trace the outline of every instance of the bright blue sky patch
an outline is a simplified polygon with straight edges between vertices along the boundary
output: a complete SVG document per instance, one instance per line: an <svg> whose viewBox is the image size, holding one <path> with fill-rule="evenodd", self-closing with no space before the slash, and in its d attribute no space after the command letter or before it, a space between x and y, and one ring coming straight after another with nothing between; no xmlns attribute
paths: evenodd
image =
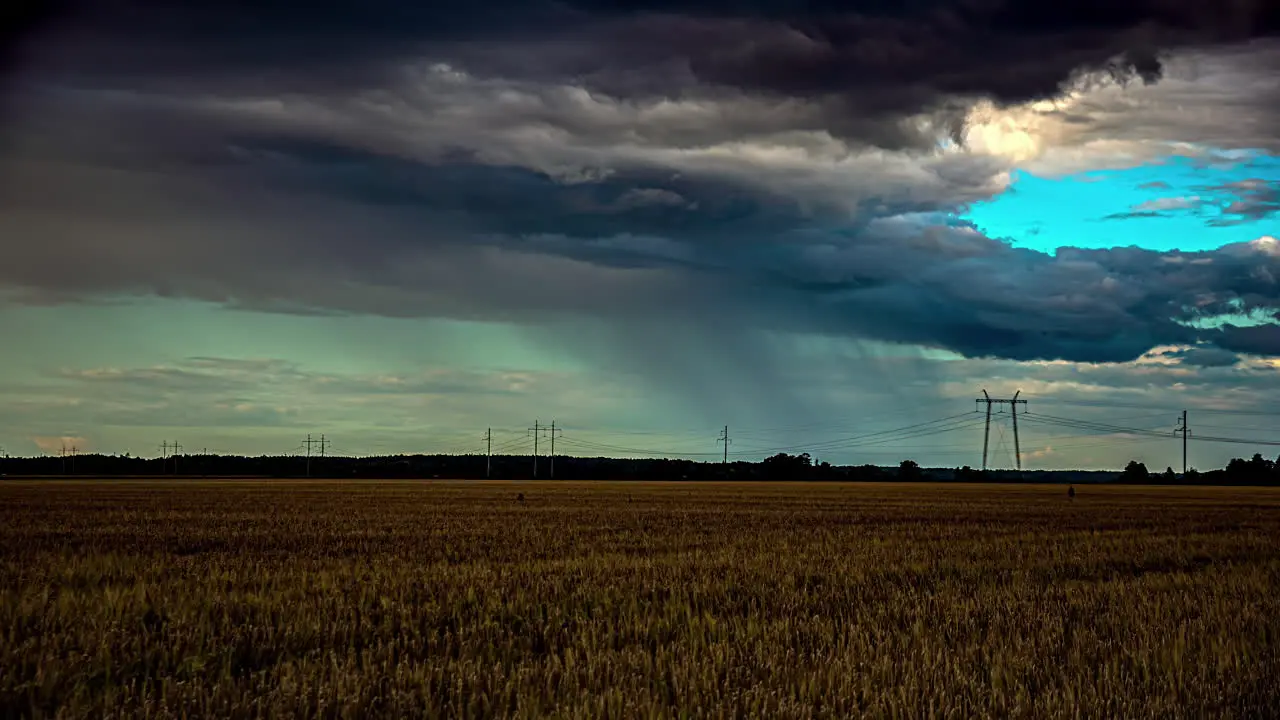
<svg viewBox="0 0 1280 720"><path fill-rule="evenodd" d="M1171 157L1164 162L1120 170L1096 171L1048 179L1016 170L1012 187L992 200L975 205L963 216L991 236L1010 240L1017 246L1051 253L1059 247L1107 248L1133 245L1152 250L1203 251L1280 232L1280 158L1252 154L1235 163L1205 163L1195 158Z"/></svg>

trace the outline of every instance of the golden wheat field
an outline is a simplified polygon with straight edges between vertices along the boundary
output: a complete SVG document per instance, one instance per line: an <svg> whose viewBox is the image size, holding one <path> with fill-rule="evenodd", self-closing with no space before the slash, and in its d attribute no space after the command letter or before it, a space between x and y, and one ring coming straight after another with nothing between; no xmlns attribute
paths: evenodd
<svg viewBox="0 0 1280 720"><path fill-rule="evenodd" d="M0 706L5 717L212 716L693 717L1280 717L1280 492L1265 489L1084 488L1070 501L1062 487L989 485L373 482L10 482L0 483Z"/></svg>

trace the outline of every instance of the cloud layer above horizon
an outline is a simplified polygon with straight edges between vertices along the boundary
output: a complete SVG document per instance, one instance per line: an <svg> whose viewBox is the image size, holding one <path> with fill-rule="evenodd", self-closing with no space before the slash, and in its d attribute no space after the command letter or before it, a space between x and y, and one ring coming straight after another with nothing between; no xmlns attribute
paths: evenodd
<svg viewBox="0 0 1280 720"><path fill-rule="evenodd" d="M245 7L124 0L118 4L65 3L0 40L0 243L0 303L12 308L70 307L153 298L193 301L254 313L472 321L519 326L597 367L621 367L654 384L691 371L662 352L731 357L757 388L777 374L778 357L760 337L786 335L894 345L964 358L1014 362L1133 363L1158 351L1187 366L1237 368L1280 356L1280 6L1268 1L1148 0L1136 2L981 0L898 2L534 2L476 5L388 2L307 6L274 0ZM1121 242L1098 243L1067 201L1091 181L1130 201L1098 217ZM1172 244L1162 232L1193 239L1199 223L1212 243Z"/></svg>

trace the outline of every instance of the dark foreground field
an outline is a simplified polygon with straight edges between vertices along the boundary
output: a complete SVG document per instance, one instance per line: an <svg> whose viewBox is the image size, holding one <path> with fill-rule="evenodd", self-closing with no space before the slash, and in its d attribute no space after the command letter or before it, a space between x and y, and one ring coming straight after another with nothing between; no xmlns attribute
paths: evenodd
<svg viewBox="0 0 1280 720"><path fill-rule="evenodd" d="M263 715L326 716L415 715L612 717L638 715L887 716L1280 717L1280 493L1263 489L1086 488L1071 502L1062 487L715 484L258 483L0 483L0 711L4 716Z"/></svg>

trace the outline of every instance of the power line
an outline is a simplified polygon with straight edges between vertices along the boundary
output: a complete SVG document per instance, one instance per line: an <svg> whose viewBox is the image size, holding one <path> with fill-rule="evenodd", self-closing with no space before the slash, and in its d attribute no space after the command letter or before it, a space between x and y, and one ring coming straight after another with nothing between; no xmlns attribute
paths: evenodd
<svg viewBox="0 0 1280 720"><path fill-rule="evenodd" d="M1074 419L1029 412L1024 417L1024 421L1047 424L1074 429L1087 430L1102 434L1134 434L1165 438L1170 438L1173 434L1166 430L1162 431L1149 429L1128 427L1099 422Z"/></svg>
<svg viewBox="0 0 1280 720"><path fill-rule="evenodd" d="M1167 431L1163 432L1138 428L1132 428L1091 421L1083 421L1036 413L1026 418L1059 426L1093 430L1102 433L1126 434L1165 438L1176 437L1177 433L1176 429L1172 432ZM1202 442L1245 444L1252 444L1266 446L1280 446L1280 440L1268 440L1220 436L1199 435L1191 434L1190 438Z"/></svg>
<svg viewBox="0 0 1280 720"><path fill-rule="evenodd" d="M723 443L724 454L723 455L722 464L727 465L727 460L729 448L729 445L732 444L732 440L729 435L729 430L728 425L725 425L720 436L717 439L717 443Z"/></svg>
<svg viewBox="0 0 1280 720"><path fill-rule="evenodd" d="M675 456L682 457L721 457L721 452L684 452L674 453L669 451L640 448L626 447L594 442L573 437L565 436L562 441L585 449L589 451L598 451L615 452L628 454L669 457Z"/></svg>
<svg viewBox="0 0 1280 720"><path fill-rule="evenodd" d="M794 445L762 449L756 452L783 452L799 450L834 450L881 442L906 439L930 434L936 434L932 431L946 423L955 426L941 429L943 432L953 429L958 429L970 421L957 419L973 416L972 411L938 419L887 430L875 432L800 446ZM884 438L901 433L905 433L901 438Z"/></svg>
<svg viewBox="0 0 1280 720"><path fill-rule="evenodd" d="M1264 432L1269 429L1266 427L1260 427L1256 425L1227 425L1212 423L1198 422L1196 426L1203 428L1210 428L1230 430L1240 430Z"/></svg>
<svg viewBox="0 0 1280 720"><path fill-rule="evenodd" d="M975 418L973 411L897 428L800 446L783 446L726 452L691 452L673 453L667 450L631 447L593 441L572 437L565 437L563 441L578 448L590 451L624 453L632 455L660 456L705 457L715 456L727 463L727 455L733 454L738 456L800 450L813 451L820 450L824 451L896 442L939 434L972 427L982 422L980 418ZM717 441L722 442L729 428L724 427Z"/></svg>
<svg viewBox="0 0 1280 720"><path fill-rule="evenodd" d="M947 419L932 421L914 429L903 429L832 442L810 447L811 450L826 450L861 448L871 445L894 443L971 428L983 423L981 418L972 417L965 419L953 420ZM875 435L889 435L886 437L875 437ZM962 417L973 413L965 413Z"/></svg>
<svg viewBox="0 0 1280 720"><path fill-rule="evenodd" d="M1131 403L1102 400L1075 400L1047 397L1036 398L1038 403L1053 405L1071 405L1084 407L1105 408L1118 408L1161 411L1175 414L1181 412L1181 408L1156 406L1145 404ZM1280 416L1280 411L1218 408L1206 407L1189 407L1188 409L1200 413L1205 413L1246 416Z"/></svg>
<svg viewBox="0 0 1280 720"><path fill-rule="evenodd" d="M504 452L518 448L522 448L529 443L529 437L525 437L509 440L495 447L495 451L500 455Z"/></svg>

